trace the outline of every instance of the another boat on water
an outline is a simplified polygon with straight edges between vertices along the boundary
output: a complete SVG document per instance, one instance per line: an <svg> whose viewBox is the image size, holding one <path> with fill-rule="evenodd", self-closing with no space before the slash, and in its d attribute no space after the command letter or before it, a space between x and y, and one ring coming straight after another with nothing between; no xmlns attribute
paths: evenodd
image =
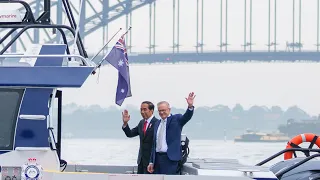
<svg viewBox="0 0 320 180"><path fill-rule="evenodd" d="M291 139L289 137L282 133L267 133L259 132L251 130L246 130L246 133L243 134L239 136L235 137L234 141L237 142L274 142L287 142Z"/></svg>
<svg viewBox="0 0 320 180"><path fill-rule="evenodd" d="M312 149L313 144L320 145L320 139L316 136L310 140L310 136L301 135L300 140L311 142L311 146L307 149L303 148L292 148L293 142L285 149L255 165L250 166L241 164L235 159L192 159L188 157L189 151L187 135L182 135L181 148L183 153L179 175L136 175L137 165L121 166L87 165L69 164L61 158L62 100L62 88L80 88L89 76L93 74L97 65L89 61L80 38L76 41L80 55L71 55L69 47L63 29L70 30L75 37L75 28L64 25L55 25L50 23L50 0L45 0L45 12L36 21L29 6L25 1L1 0L0 3L21 3L26 9L26 14L22 20L18 18L16 11L1 15L0 22L0 28L5 28L9 30L7 34L0 39L0 46L9 37L13 34L12 39L0 51L0 180L68 180L72 179L83 180L91 179L100 180L191 180L282 180L314 180L320 178L320 161L315 158L320 156L320 149ZM24 54L3 54L26 30L32 28L43 28L58 29L64 41L64 44L41 44L31 47L33 51L28 51ZM264 164L279 156L286 152L286 159L270 167L263 167ZM291 158L289 152L302 151L308 156L304 158ZM54 113L57 113L57 129L53 129ZM69 9L67 0L63 0L65 9ZM68 17L72 20L71 11L67 10ZM12 34L17 29L21 29L20 33ZM318 152L314 155L310 155L309 152Z"/></svg>
<svg viewBox="0 0 320 180"><path fill-rule="evenodd" d="M298 134L306 132L318 134L320 134L320 114L317 118L309 119L288 119L286 124L279 125L278 130L282 133L286 134L290 137L292 137Z"/></svg>

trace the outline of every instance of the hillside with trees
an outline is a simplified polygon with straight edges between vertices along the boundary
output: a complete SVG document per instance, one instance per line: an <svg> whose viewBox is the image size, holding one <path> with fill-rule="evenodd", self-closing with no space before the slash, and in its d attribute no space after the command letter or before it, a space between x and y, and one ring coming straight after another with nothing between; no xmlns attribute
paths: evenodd
<svg viewBox="0 0 320 180"><path fill-rule="evenodd" d="M280 124L286 124L288 119L309 119L316 118L309 115L297 106L293 106L284 111L284 110L277 106L269 108L262 106L253 106L249 109L244 109L239 103L236 106L231 108L223 105L218 105L211 107L198 107L191 121L184 127L183 132L187 134L190 138L197 139L223 139L226 132L227 139L232 139L236 136L241 134L247 129L269 132L276 131ZM71 104L63 106L62 119L62 130L64 137L75 138L126 138L121 128L122 125L121 112L118 108L114 107L106 109L96 105L85 107L74 104ZM138 107L130 106L126 108L129 110L131 117L129 124L131 128L137 125L141 118ZM184 113L184 109L171 108L172 113ZM156 111L155 113L156 117L159 117Z"/></svg>

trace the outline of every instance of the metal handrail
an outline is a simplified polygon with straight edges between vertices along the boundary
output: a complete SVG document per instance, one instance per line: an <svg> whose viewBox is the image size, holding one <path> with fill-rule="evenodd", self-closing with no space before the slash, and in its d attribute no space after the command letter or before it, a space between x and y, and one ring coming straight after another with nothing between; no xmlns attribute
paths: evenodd
<svg viewBox="0 0 320 180"><path fill-rule="evenodd" d="M25 57L31 58L35 58L42 57L46 58L51 57L62 57L67 58L71 57L75 58L79 58L84 62L86 66L92 66L93 61L92 63L88 62L89 61L82 56L78 55L0 55L0 58L27 58Z"/></svg>
<svg viewBox="0 0 320 180"><path fill-rule="evenodd" d="M295 151L305 152L303 153L308 152L315 152L320 153L320 149L316 149L302 148L287 148L289 149L285 149L273 155L257 164L255 165L257 166L261 166L270 161L286 152L292 151L296 152Z"/></svg>
<svg viewBox="0 0 320 180"><path fill-rule="evenodd" d="M282 169L276 173L275 172L275 176L279 179L281 179L284 174L294 169L307 162L315 158L320 156L319 152L318 154L315 154L308 157L296 163L291 166L288 167L284 169Z"/></svg>

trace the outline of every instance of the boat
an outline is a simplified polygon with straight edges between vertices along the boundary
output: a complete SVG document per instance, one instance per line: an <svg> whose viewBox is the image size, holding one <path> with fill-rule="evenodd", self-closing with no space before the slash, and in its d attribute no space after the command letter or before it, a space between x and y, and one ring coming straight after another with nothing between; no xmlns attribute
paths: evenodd
<svg viewBox="0 0 320 180"><path fill-rule="evenodd" d="M291 137L295 136L297 134L307 132L318 134L320 134L320 116L317 117L319 118L307 119L303 119L299 120L293 119L288 119L286 124L280 125L279 125L278 129L280 132L285 134Z"/></svg>
<svg viewBox="0 0 320 180"><path fill-rule="evenodd" d="M14 15L20 12L8 12L0 17L0 28L10 29L8 33L0 39L0 46L16 29L21 29L0 51L0 163L0 180L65 180L74 179L83 180L87 179L104 180L192 180L282 180L303 179L313 180L320 177L320 162L315 158L320 156L320 149L306 148L286 148L255 165L244 165L235 159L193 159L188 157L190 150L189 146L190 142L186 134L181 134L181 145L183 156L181 162L181 169L178 175L137 174L137 166L87 165L70 164L67 160L61 159L62 123L62 88L80 88L89 76L93 75L98 65L89 60L81 42L81 37L76 38L77 46L80 55L71 54L63 29L71 31L75 38L79 35L72 26L50 24L50 0L44 0L45 13L35 20L30 7L25 1L13 0L1 0L0 3L21 3L26 9L26 14L21 21ZM33 49L23 54L3 54L26 30L32 28L57 28L64 40L64 44L42 44L29 46ZM276 163L270 167L263 166L278 156L293 151L301 151L306 153L307 157L286 159ZM57 128L53 128L53 115L57 115ZM63 0L65 9L68 9L68 0ZM68 15L73 22L71 11L67 10ZM310 156L308 152L319 152ZM14 18L13 22L10 18Z"/></svg>
<svg viewBox="0 0 320 180"><path fill-rule="evenodd" d="M291 139L290 138L282 133L268 133L258 132L248 129L247 128L246 132L239 136L236 136L234 139L235 142L265 142L269 143L276 142L287 142Z"/></svg>

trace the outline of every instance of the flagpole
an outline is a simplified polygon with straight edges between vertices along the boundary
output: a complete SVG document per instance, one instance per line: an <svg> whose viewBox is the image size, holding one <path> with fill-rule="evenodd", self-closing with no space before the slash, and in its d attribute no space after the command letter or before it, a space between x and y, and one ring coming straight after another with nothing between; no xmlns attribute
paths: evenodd
<svg viewBox="0 0 320 180"><path fill-rule="evenodd" d="M120 28L112 37L106 44L106 45L102 46L104 47L102 48L101 49L91 60L92 61L103 49L113 38L117 35L122 28ZM102 62L103 64L104 59L102 59L93 70L92 72L93 76L96 72L96 68L97 70L100 66L101 67ZM126 35L129 31L129 29L130 31L132 27L130 26L122 36Z"/></svg>
<svg viewBox="0 0 320 180"><path fill-rule="evenodd" d="M125 35L130 31L132 27L130 26L127 30L123 35Z"/></svg>
<svg viewBox="0 0 320 180"><path fill-rule="evenodd" d="M97 57L100 53L111 41L122 29L121 27L109 40L98 52L99 53L95 53L97 54L91 58L90 61L94 61L92 60Z"/></svg>

